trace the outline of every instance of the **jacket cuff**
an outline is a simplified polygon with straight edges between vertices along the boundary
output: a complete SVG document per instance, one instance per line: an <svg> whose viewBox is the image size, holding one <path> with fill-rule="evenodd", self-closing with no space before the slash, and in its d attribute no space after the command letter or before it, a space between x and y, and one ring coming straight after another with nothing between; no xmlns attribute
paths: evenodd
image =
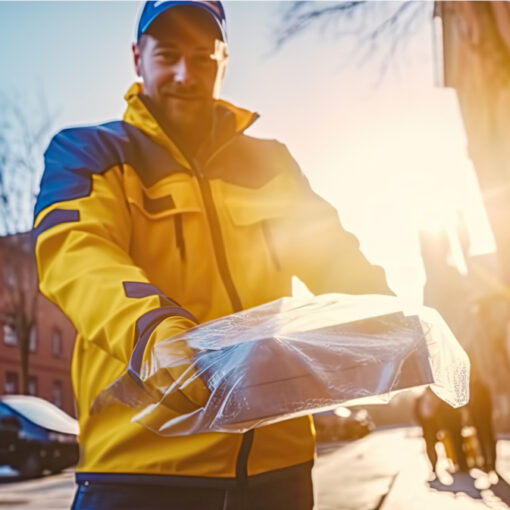
<svg viewBox="0 0 510 510"><path fill-rule="evenodd" d="M140 386L144 386L139 376L146 349L152 335L160 324L167 319L174 317L179 317L187 319L192 322L189 327L199 324L197 319L188 311L178 306L169 306L152 310L146 313L139 318L136 323L135 329L134 348L128 364L128 373Z"/></svg>

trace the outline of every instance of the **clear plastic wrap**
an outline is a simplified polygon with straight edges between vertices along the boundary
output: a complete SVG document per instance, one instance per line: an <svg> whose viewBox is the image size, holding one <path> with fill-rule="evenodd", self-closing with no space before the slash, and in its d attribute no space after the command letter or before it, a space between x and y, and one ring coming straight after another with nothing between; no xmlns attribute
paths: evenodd
<svg viewBox="0 0 510 510"><path fill-rule="evenodd" d="M253 428L314 412L323 411L351 401L387 402L394 392L428 384L440 398L456 408L468 402L469 364L467 356L444 321L435 310L423 307L417 313L405 314L400 299L391 296L327 294L308 298L284 298L202 324L183 333L157 343L148 354L139 374L129 370L101 393L92 404L91 412L96 412L113 401L119 401L136 409L133 420L160 434L170 436L216 431L241 433Z"/></svg>

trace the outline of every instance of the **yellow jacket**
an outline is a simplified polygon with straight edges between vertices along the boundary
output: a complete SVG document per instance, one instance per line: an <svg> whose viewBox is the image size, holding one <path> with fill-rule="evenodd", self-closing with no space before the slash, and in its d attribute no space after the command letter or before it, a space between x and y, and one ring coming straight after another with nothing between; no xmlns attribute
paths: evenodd
<svg viewBox="0 0 510 510"><path fill-rule="evenodd" d="M45 154L45 169L35 211L34 238L41 292L65 312L78 331L72 363L72 381L79 412L81 456L77 470L78 476L138 475L137 480L156 475L169 475L161 478L200 484L234 483L238 479L311 463L314 455L314 433L310 417L293 419L240 434L211 433L181 437L162 437L129 420L135 411L118 403L90 416L89 409L96 395L129 368L136 373L152 343L200 323L291 294L291 275L298 275L314 293L334 292L357 293L388 293L383 269L371 265L359 251L357 239L342 228L334 208L314 193L285 146L273 140L258 140L242 133L258 116L223 101L216 101L211 150L201 161L188 161L154 118L140 96L142 85L134 84L125 96L128 104L123 120L97 126L66 129L55 135Z"/></svg>

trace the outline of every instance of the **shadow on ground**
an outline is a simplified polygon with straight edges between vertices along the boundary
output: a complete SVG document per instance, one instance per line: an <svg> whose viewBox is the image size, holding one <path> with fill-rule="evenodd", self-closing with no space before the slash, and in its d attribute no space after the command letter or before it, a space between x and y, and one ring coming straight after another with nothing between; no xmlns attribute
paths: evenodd
<svg viewBox="0 0 510 510"><path fill-rule="evenodd" d="M497 484L491 486L490 489L493 493L496 496L502 501L510 505L510 485L500 475Z"/></svg>
<svg viewBox="0 0 510 510"><path fill-rule="evenodd" d="M437 478L432 481L428 482L429 487L432 489L443 492L450 492L454 494L463 493L474 499L482 499L481 490L476 487L475 484L476 478L471 477L469 473L460 472L452 475L453 483L447 485Z"/></svg>
<svg viewBox="0 0 510 510"><path fill-rule="evenodd" d="M494 497L505 504L510 505L510 486L506 480L499 474L493 475L473 476L468 473L461 472L451 475L452 483L444 483L438 479L428 482L428 486L432 489L443 492L449 492L455 495L461 493L466 495L473 499L482 500L493 499Z"/></svg>

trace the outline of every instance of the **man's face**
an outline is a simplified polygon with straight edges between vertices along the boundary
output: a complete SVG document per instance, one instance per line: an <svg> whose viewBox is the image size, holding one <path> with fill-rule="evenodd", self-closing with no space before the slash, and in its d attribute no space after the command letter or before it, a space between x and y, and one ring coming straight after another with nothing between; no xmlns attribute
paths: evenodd
<svg viewBox="0 0 510 510"><path fill-rule="evenodd" d="M133 45L133 50L137 74L143 78L144 94L152 100L165 116L167 121L176 128L188 131L212 112L213 100L218 69L218 61L210 57L215 53L216 40L221 39L220 30L208 14L195 7L178 6L170 9L159 15L139 41L137 45Z"/></svg>

